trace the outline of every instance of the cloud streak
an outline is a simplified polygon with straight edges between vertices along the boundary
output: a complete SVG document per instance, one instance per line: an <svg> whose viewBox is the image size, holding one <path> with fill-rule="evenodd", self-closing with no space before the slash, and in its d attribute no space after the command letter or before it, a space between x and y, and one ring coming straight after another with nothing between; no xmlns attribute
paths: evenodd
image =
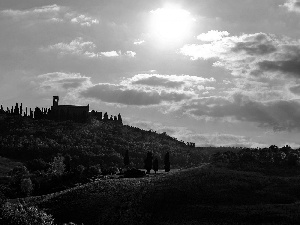
<svg viewBox="0 0 300 225"><path fill-rule="evenodd" d="M110 58L111 57L120 57L122 56L131 58L135 57L136 53L132 51L127 51L123 53L119 51L97 52L97 46L91 41L84 41L82 37L78 37L70 42L71 43L66 43L62 42L44 47L39 48L43 52L52 52L57 53L62 56L68 55L72 55L81 56L87 58L97 58L106 57Z"/></svg>
<svg viewBox="0 0 300 225"><path fill-rule="evenodd" d="M147 91L140 89L129 89L125 86L108 84L98 84L88 88L80 93L81 96L87 98L91 98L105 102L110 103L117 103L125 105L147 106L154 105L158 105L164 102L179 102L186 99L189 99L190 97L184 93L171 92L161 91L162 92L154 91Z"/></svg>
<svg viewBox="0 0 300 225"><path fill-rule="evenodd" d="M38 21L55 22L55 23L62 22L77 24L89 27L93 25L99 24L99 20L96 18L73 11L69 8L64 6L60 6L56 4L48 5L40 7L33 8L25 10L15 10L11 9L3 10L0 13L1 15L12 18L16 20L34 20Z"/></svg>

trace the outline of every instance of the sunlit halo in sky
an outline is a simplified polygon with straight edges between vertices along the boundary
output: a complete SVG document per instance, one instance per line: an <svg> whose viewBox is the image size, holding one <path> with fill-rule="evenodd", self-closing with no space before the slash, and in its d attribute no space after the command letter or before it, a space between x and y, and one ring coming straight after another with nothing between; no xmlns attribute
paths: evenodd
<svg viewBox="0 0 300 225"><path fill-rule="evenodd" d="M174 43L179 42L183 40L191 33L192 25L194 21L189 12L180 8L176 7L166 7L150 11L151 14L150 31L154 38L161 42L167 43L165 42Z"/></svg>

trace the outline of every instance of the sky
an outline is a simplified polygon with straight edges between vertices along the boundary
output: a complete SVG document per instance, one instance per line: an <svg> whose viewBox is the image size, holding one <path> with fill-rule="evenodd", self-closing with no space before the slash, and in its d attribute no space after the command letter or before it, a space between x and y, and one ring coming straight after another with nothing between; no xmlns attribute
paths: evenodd
<svg viewBox="0 0 300 225"><path fill-rule="evenodd" d="M300 146L300 0L151 0L59 0L0 0L0 102L5 108L13 106L17 102L29 107L51 107L53 95L60 95L60 104L90 105L90 110L106 112L110 115L121 113L124 123L147 130L151 129L160 133L164 132L180 140L195 142L197 146L222 146L267 147L274 144L280 147L287 144L295 148Z"/></svg>

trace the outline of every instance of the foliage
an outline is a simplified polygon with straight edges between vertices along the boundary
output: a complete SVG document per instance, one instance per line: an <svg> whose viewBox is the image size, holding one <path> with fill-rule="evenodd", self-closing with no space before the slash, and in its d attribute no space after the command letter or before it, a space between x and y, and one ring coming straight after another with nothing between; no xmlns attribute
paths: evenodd
<svg viewBox="0 0 300 225"><path fill-rule="evenodd" d="M258 148L254 149L246 148L236 152L229 151L216 153L212 156L211 161L216 165L222 166L226 166L233 169L249 171L256 171L263 172L267 174L282 175L295 175L300 174L300 149L293 149L287 145L280 148L272 144L269 148Z"/></svg>
<svg viewBox="0 0 300 225"><path fill-rule="evenodd" d="M33 186L32 182L30 178L24 178L23 180L22 178L20 185L21 191L25 196L29 196L32 192L33 190Z"/></svg>
<svg viewBox="0 0 300 225"><path fill-rule="evenodd" d="M64 157L60 156L56 156L58 157L54 157L53 162L51 164L51 169L50 167L51 171L50 171L53 175L57 175L59 176L63 175L65 170Z"/></svg>
<svg viewBox="0 0 300 225"><path fill-rule="evenodd" d="M20 203L14 204L7 202L2 206L1 212L1 216L0 220L1 224L12 225L52 225L54 224L54 220L51 215L46 214L45 212L41 210L34 206L30 206L24 205Z"/></svg>
<svg viewBox="0 0 300 225"><path fill-rule="evenodd" d="M167 150L172 156L172 167L174 168L195 166L208 161L208 154L196 148L189 147L185 143L165 134L159 134L151 130L146 131L139 128L126 125L112 121L101 121L93 119L86 123L78 123L70 121L55 121L42 119L38 120L18 116L4 115L3 119L0 119L0 155L23 163L28 168L26 178L30 178L34 187L32 195L38 195L50 193L56 191L61 191L67 188L73 187L78 183L86 183L94 176L99 176L99 169L94 168L94 166L100 167L102 175L118 173L116 168L123 167L128 158L124 161L124 152L130 151L129 167L144 168L144 157L149 150L158 158L159 162L163 160L164 154ZM9 198L19 197L23 195L20 188L21 177L11 176L11 185L7 188L11 189L6 193Z"/></svg>

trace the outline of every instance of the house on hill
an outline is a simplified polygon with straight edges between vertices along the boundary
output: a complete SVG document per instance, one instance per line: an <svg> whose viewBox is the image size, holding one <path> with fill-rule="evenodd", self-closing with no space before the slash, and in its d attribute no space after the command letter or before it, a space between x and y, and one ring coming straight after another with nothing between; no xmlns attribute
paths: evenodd
<svg viewBox="0 0 300 225"><path fill-rule="evenodd" d="M53 96L53 106L51 106L51 117L55 120L72 120L80 122L83 122L87 120L89 115L89 104L86 106L65 105L59 105L59 96Z"/></svg>

